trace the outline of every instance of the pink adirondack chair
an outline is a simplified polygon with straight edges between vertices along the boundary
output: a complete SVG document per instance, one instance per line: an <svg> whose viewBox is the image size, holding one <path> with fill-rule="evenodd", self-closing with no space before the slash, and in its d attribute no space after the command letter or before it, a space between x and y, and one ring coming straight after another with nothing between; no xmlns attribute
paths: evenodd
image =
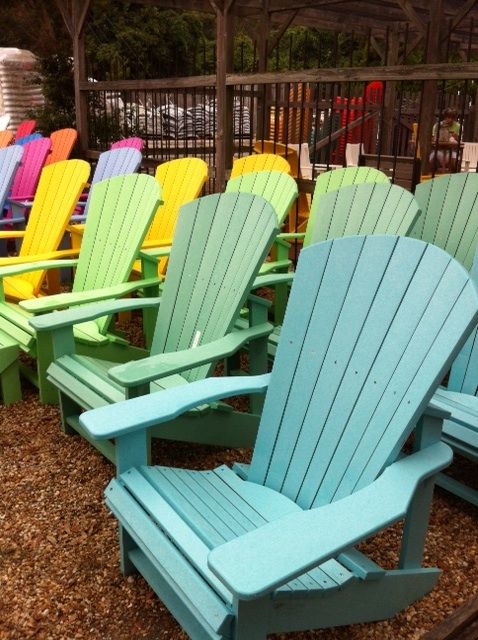
<svg viewBox="0 0 478 640"><path fill-rule="evenodd" d="M40 177L40 174L51 147L51 142L50 138L40 138L24 145L23 150L22 162L15 175L12 185L6 217L12 219L12 222L18 222L23 220L26 212L30 207L15 203L20 201L32 200Z"/></svg>
<svg viewBox="0 0 478 640"><path fill-rule="evenodd" d="M69 159L71 153L78 137L78 132L72 128L64 128L51 133L50 137L51 143L51 151L45 162L45 166L60 161Z"/></svg>
<svg viewBox="0 0 478 640"><path fill-rule="evenodd" d="M21 122L18 126L15 136L15 142L18 140L31 134L35 131L36 125L36 120L26 120Z"/></svg>
<svg viewBox="0 0 478 640"><path fill-rule="evenodd" d="M126 138L113 143L112 142L111 149L114 149L126 147L130 147L138 149L140 151L142 151L144 146L144 142L141 138L137 137L129 137L131 138Z"/></svg>

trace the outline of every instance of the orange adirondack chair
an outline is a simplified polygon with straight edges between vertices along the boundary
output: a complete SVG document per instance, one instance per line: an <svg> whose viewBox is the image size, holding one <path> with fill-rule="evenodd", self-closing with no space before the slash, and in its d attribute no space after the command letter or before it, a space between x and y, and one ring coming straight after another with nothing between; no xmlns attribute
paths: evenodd
<svg viewBox="0 0 478 640"><path fill-rule="evenodd" d="M0 131L0 148L4 148L10 145L13 139L13 133L10 131Z"/></svg>
<svg viewBox="0 0 478 640"><path fill-rule="evenodd" d="M51 145L51 151L45 162L45 166L60 161L69 159L71 153L78 137L78 132L72 128L66 128L55 131L50 135Z"/></svg>

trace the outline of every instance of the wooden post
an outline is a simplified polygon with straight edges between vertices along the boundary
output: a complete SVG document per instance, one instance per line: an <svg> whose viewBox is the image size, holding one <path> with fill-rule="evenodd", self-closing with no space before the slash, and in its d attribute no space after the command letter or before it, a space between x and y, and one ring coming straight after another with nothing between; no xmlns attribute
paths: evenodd
<svg viewBox="0 0 478 640"><path fill-rule="evenodd" d="M435 114L437 95L437 80L424 80L422 90L421 115L418 130L418 139L421 152L422 164L422 168L429 172L429 158L432 147L431 139L432 133L432 128L435 121ZM440 51L440 34L443 21L443 0L434 0L430 5L430 19L427 44L426 63L435 63L440 62L442 57Z"/></svg>
<svg viewBox="0 0 478 640"><path fill-rule="evenodd" d="M381 154L392 155L392 146L395 117L396 85L396 81L388 81L385 86L385 93L383 103L384 114L383 115L383 125L381 137ZM392 28L388 35L389 36L388 47L388 53L386 63L389 66L398 64L399 52L399 35L397 29Z"/></svg>
<svg viewBox="0 0 478 640"><path fill-rule="evenodd" d="M76 127L78 131L81 151L84 154L88 148L88 122L87 95L80 90L80 82L86 81L85 47L84 30L84 24L91 0L74 0L72 7L72 13L74 73L75 103L76 119Z"/></svg>
<svg viewBox="0 0 478 640"><path fill-rule="evenodd" d="M270 27L269 0L264 0L262 9L262 13L257 36L258 62L258 72L263 73L267 72L267 66L269 50L268 44ZM257 100L256 129L256 136L257 140L263 140L269 137L270 116L269 107L270 87L264 84L260 90ZM276 122L277 127L277 122L278 114L275 114Z"/></svg>
<svg viewBox="0 0 478 640"><path fill-rule="evenodd" d="M221 2L217 0L210 0L216 12L216 31L217 35L216 54L216 103L217 107L216 128L216 164L215 189L222 192L225 188L226 172L232 167L233 151L233 86L226 86L226 75L233 70L233 27L231 11L234 0L225 0Z"/></svg>

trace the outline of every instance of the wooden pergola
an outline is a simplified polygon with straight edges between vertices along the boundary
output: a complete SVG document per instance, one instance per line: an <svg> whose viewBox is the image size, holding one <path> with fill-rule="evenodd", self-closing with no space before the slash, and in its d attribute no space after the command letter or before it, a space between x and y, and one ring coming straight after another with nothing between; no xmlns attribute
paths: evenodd
<svg viewBox="0 0 478 640"><path fill-rule="evenodd" d="M388 83L384 101L385 114L394 107L394 83L403 79L424 81L420 118L423 123L433 123L436 108L437 82L441 80L477 80L478 64L472 61L478 52L478 34L473 33L473 23L478 24L478 0L200 0L134 0L137 4L203 12L214 12L216 16L217 56L216 74L207 80L216 87L217 114L215 138L216 152L216 183L222 186L232 159L232 95L234 85L239 83L262 84L277 82L329 82L381 80ZM289 26L298 24L330 31L352 32L358 34L374 33L370 41L383 63L381 67L328 69L324 68L298 72L267 72L267 58ZM91 0L56 0L73 41L75 96L77 123L82 149L86 152L88 144L87 92L93 88L86 75L84 29ZM251 74L234 74L232 66L234 22L235 18L250 20L258 46L258 72ZM139 89L167 86L190 87L205 77L161 80L131 80L122 82L122 88ZM416 65L404 64L403 58L419 45L426 47L424 64ZM428 157L431 143L429 127L419 125L418 136L424 158ZM460 62L447 63L450 42L460 57ZM94 90L113 88L111 83L94 83ZM270 36L272 27L276 28L273 41ZM384 117L385 126L390 118Z"/></svg>

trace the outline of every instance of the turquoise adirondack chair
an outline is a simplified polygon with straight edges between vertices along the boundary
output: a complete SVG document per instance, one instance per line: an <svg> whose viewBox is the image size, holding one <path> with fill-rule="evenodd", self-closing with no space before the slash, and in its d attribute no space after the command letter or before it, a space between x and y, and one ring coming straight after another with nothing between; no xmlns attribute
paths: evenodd
<svg viewBox="0 0 478 640"><path fill-rule="evenodd" d="M293 203L297 199L298 193L296 181L288 173L277 171L260 171L240 175L229 180L226 187L226 193L239 192L249 193L263 197L272 205L276 213L278 226L281 227Z"/></svg>
<svg viewBox="0 0 478 640"><path fill-rule="evenodd" d="M250 366L253 372L265 371L267 366L267 337L272 327L267 321L267 302L261 299L252 300L249 315L250 326L243 330L234 330L234 323L244 304L252 283L277 231L275 214L270 204L260 197L243 193L212 194L181 206L171 252L167 275L160 300L139 299L110 302L35 318L30 321L39 336L52 343L56 358L48 370L48 379L59 391L64 431L76 430L83 434L77 418L82 410L117 402L123 399L180 385L205 377L211 372L216 361L231 355L252 339ZM83 357L75 353L71 326L122 311L149 306L156 309L161 303L151 343L150 357L134 362L128 362L130 352L123 350L124 365L115 366L98 347L95 359ZM205 430L197 413L171 425L170 438L175 439L242 446L253 441L257 427L256 415L232 412L230 407L221 407L214 412L214 429ZM102 443L101 450L110 460L116 460L113 443ZM24 308L33 309L37 303L24 303Z"/></svg>
<svg viewBox="0 0 478 640"><path fill-rule="evenodd" d="M440 386L433 398L434 402L450 413L449 417L444 421L443 428L442 440L451 446L454 452L474 462L478 462L478 339L478 330L476 327L451 367L446 389ZM478 491L472 487L459 480L448 475L440 474L436 483L443 488L477 506L478 506ZM475 282L478 282L478 250L471 270L471 275Z"/></svg>
<svg viewBox="0 0 478 640"><path fill-rule="evenodd" d="M416 186L415 196L420 206L422 213L411 230L409 235L437 245L454 257L470 271L478 241L478 175L474 173L459 173L440 176Z"/></svg>
<svg viewBox="0 0 478 640"><path fill-rule="evenodd" d="M478 292L465 270L439 248L406 237L348 237L311 246L301 253L277 357L271 374L250 377L214 378L85 413L79 419L91 439L116 439L118 450L118 477L106 487L106 503L119 521L123 573L139 570L192 639L264 640L269 633L346 625L391 617L433 588L441 571L420 566L436 472L451 463L451 449L440 441L441 413L431 410L416 432L416 452L401 459L400 451L454 356L478 319ZM250 469L221 466L210 472L145 466L146 429L196 407L228 396L268 390ZM398 568L386 571L356 549L355 544L405 518Z"/></svg>
<svg viewBox="0 0 478 640"><path fill-rule="evenodd" d="M122 148L117 148L106 151L100 154L91 182L91 187L100 182L107 179L136 172L139 168L142 159L142 155L140 151L131 147L126 147ZM89 198L87 195L79 204L83 209L82 213L77 213L72 216L70 221L76 223L83 223L86 219L89 206Z"/></svg>
<svg viewBox="0 0 478 640"><path fill-rule="evenodd" d="M160 188L154 178L144 175L131 174L100 182L93 187L90 208L79 258L72 260L51 260L0 268L0 282L2 286L6 277L44 270L76 267L72 292L30 299L17 304L5 302L0 302L0 329L19 343L20 348L36 361L34 369L22 365L21 372L39 388L41 402L57 402L57 391L46 381L46 371L53 357L51 343L45 339L45 334L36 334L28 321L32 313L39 314L89 302L122 296L150 285L157 286L159 279L127 282L133 263L156 210L160 202ZM144 350L130 348L127 341L109 331L110 317L105 317L96 321L86 322L72 329L71 340L75 339L80 353L97 353L101 350L103 357L123 361L126 351L131 359L145 356Z"/></svg>
<svg viewBox="0 0 478 640"><path fill-rule="evenodd" d="M412 194L397 185L393 185L388 183L372 182L347 186L321 195L320 212L309 237L309 242L314 243L341 237L355 235L406 235L419 215L420 209ZM280 331L280 322L283 320L288 286L294 274L272 274L257 278L256 286L275 286L275 321L278 326L270 337L269 344L270 355L274 355Z"/></svg>

